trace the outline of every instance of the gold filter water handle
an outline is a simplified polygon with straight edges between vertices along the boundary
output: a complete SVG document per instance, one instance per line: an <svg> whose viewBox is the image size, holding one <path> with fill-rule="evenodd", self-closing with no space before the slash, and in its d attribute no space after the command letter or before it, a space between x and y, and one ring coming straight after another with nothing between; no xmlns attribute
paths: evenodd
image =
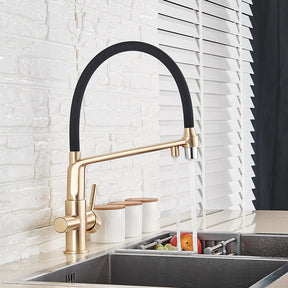
<svg viewBox="0 0 288 288"><path fill-rule="evenodd" d="M89 204L89 208L87 212L86 211L87 221L87 232L90 233L94 233L98 231L101 225L101 218L97 214L93 212L94 202L95 202L96 184L92 184L90 198Z"/></svg>
<svg viewBox="0 0 288 288"><path fill-rule="evenodd" d="M91 210L92 212L93 208L95 199L96 185L97 184L92 184L91 191L89 206L89 210Z"/></svg>

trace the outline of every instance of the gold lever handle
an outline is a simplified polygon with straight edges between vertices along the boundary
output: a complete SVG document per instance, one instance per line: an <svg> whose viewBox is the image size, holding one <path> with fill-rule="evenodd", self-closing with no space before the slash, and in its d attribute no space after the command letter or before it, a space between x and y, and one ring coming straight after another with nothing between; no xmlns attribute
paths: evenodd
<svg viewBox="0 0 288 288"><path fill-rule="evenodd" d="M89 208L87 212L86 211L87 223L87 232L90 233L94 233L99 230L99 229L101 225L101 220L99 216L95 213L93 211L94 202L95 200L96 184L92 184L91 191L90 199L89 204Z"/></svg>
<svg viewBox="0 0 288 288"><path fill-rule="evenodd" d="M94 203L95 197L96 188L96 184L92 184L91 191L89 206L89 210L93 210Z"/></svg>

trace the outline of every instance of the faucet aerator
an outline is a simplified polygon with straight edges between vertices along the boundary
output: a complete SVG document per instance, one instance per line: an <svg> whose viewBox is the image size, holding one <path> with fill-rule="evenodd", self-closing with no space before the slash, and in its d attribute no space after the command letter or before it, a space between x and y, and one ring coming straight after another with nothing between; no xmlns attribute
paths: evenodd
<svg viewBox="0 0 288 288"><path fill-rule="evenodd" d="M185 153L185 157L187 160L196 159L198 158L198 151L197 147L185 147L184 149Z"/></svg>

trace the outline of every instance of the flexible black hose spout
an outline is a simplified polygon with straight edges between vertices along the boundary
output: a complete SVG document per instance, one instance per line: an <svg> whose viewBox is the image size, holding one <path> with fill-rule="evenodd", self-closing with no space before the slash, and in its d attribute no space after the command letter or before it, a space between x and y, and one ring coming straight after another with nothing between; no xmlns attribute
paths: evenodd
<svg viewBox="0 0 288 288"><path fill-rule="evenodd" d="M84 93L88 83L95 70L106 60L114 55L128 51L134 51L143 52L152 55L165 65L172 75L177 85L180 94L182 105L184 120L184 128L194 127L194 123L191 99L188 87L185 79L177 64L164 52L160 49L150 44L136 41L130 41L126 42L122 42L108 47L98 54L91 60L82 73L77 84L74 92L70 114L70 151L80 151L79 136L79 126L81 106Z"/></svg>

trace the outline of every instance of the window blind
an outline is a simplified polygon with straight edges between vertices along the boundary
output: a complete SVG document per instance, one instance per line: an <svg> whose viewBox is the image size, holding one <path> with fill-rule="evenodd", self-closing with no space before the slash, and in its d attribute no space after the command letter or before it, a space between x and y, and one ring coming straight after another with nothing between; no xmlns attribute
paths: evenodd
<svg viewBox="0 0 288 288"><path fill-rule="evenodd" d="M197 210L206 209L254 209L253 202L253 162L252 158L253 150L251 145L253 141L251 134L253 127L251 123L253 116L251 112L253 93L251 87L253 83L251 76L253 72L251 66L252 59L251 55L252 47L250 42L252 38L251 31L251 1L223 0L200 1L168 0L159 0L159 19L158 23L159 47L165 51L176 61L186 78L190 91L193 103L196 130L200 137L200 156L196 163L195 175L189 175L188 162L183 156L177 161L177 176L172 158L167 156L167 151L161 151L161 189L160 193L162 226L173 221L173 208L175 208L175 189L177 189L181 199L181 204L182 219L189 218L190 202L191 176L195 184L197 195ZM183 119L180 99L176 85L172 77L165 67L160 66L159 76L160 102L160 133L162 141L168 141L183 137Z"/></svg>

